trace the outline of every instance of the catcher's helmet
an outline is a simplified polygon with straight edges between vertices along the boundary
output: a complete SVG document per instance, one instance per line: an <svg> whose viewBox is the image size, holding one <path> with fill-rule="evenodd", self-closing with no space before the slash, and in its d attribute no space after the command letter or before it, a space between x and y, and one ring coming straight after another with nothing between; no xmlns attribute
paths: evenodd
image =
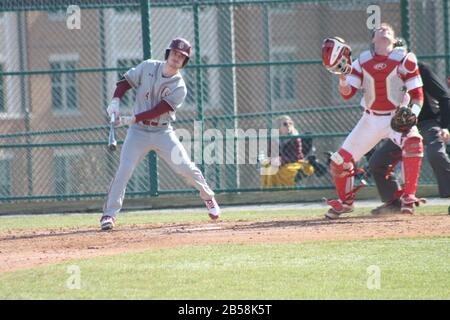
<svg viewBox="0 0 450 320"><path fill-rule="evenodd" d="M351 48L345 42L342 38L336 37L331 37L333 38L328 38L323 41L322 50L322 58L323 64L328 71L332 73L338 74L342 73L341 69L347 65L352 65Z"/></svg>
<svg viewBox="0 0 450 320"><path fill-rule="evenodd" d="M171 41L170 46L166 49L165 54L165 60L167 60L169 56L169 54L171 50L175 50L177 51L186 57L184 62L183 64L183 68L187 63L191 55L192 50L192 46L191 45L186 39L182 38L176 38Z"/></svg>

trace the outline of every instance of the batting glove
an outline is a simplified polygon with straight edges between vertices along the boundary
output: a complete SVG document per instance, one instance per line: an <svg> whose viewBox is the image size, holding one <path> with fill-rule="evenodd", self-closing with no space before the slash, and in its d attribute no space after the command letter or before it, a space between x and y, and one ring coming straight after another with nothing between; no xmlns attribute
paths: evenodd
<svg viewBox="0 0 450 320"><path fill-rule="evenodd" d="M121 116L120 119L120 125L129 126L137 122L135 116Z"/></svg>
<svg viewBox="0 0 450 320"><path fill-rule="evenodd" d="M120 109L119 107L120 103L120 99L118 98L113 98L111 102L108 106L107 108L107 112L110 118L114 112L115 113L117 117L120 113Z"/></svg>

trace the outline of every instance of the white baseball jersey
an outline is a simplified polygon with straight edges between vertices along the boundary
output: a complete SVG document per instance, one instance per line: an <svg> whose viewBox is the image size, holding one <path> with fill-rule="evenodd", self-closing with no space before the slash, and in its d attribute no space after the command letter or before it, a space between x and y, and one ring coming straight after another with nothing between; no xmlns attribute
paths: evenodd
<svg viewBox="0 0 450 320"><path fill-rule="evenodd" d="M352 64L352 71L348 78L348 83L355 88L364 90L364 95L361 104L368 109L384 111L391 111L401 104L405 96L404 88L409 91L423 86L419 71L418 72L417 61L413 53L408 53L405 48L396 48L387 56L373 55L371 51L364 51Z"/></svg>
<svg viewBox="0 0 450 320"><path fill-rule="evenodd" d="M178 108L180 108L186 96L187 92L186 86L184 80L179 72L171 77L164 77L162 73L166 62L162 61L148 59L142 62L137 66L127 71L124 76L131 86L136 89L136 98L134 106L134 114L136 114L150 110L162 100L165 100L175 111L164 114L154 121L161 123L173 121L176 119L175 113Z"/></svg>

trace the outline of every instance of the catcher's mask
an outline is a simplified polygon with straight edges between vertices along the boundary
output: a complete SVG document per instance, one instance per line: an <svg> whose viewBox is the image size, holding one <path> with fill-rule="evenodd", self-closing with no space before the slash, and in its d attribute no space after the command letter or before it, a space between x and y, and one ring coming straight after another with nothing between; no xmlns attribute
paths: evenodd
<svg viewBox="0 0 450 320"><path fill-rule="evenodd" d="M335 74L343 74L340 70L341 65L351 65L352 61L351 54L351 48L345 42L342 38L336 37L331 37L333 38L328 38L323 41L322 50L322 58L323 64L328 71Z"/></svg>
<svg viewBox="0 0 450 320"><path fill-rule="evenodd" d="M192 46L191 45L186 39L182 38L176 38L171 41L171 42L168 48L166 49L165 54L165 60L167 60L169 56L171 50L174 50L180 53L185 56L185 59L182 66L183 67L187 64L190 58L192 50Z"/></svg>

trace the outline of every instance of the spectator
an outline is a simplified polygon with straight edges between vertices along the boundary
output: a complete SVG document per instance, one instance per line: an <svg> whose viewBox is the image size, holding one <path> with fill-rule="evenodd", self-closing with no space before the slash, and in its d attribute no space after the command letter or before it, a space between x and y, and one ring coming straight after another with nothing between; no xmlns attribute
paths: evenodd
<svg viewBox="0 0 450 320"><path fill-rule="evenodd" d="M284 115L276 118L276 124L279 130L280 139L279 140L279 154L266 159L260 159L262 167L261 172L261 182L263 187L290 187L295 186L295 179L300 169L307 176L314 174L314 168L308 161L304 160L304 156L302 150L302 140L297 136L298 132L291 117Z"/></svg>

